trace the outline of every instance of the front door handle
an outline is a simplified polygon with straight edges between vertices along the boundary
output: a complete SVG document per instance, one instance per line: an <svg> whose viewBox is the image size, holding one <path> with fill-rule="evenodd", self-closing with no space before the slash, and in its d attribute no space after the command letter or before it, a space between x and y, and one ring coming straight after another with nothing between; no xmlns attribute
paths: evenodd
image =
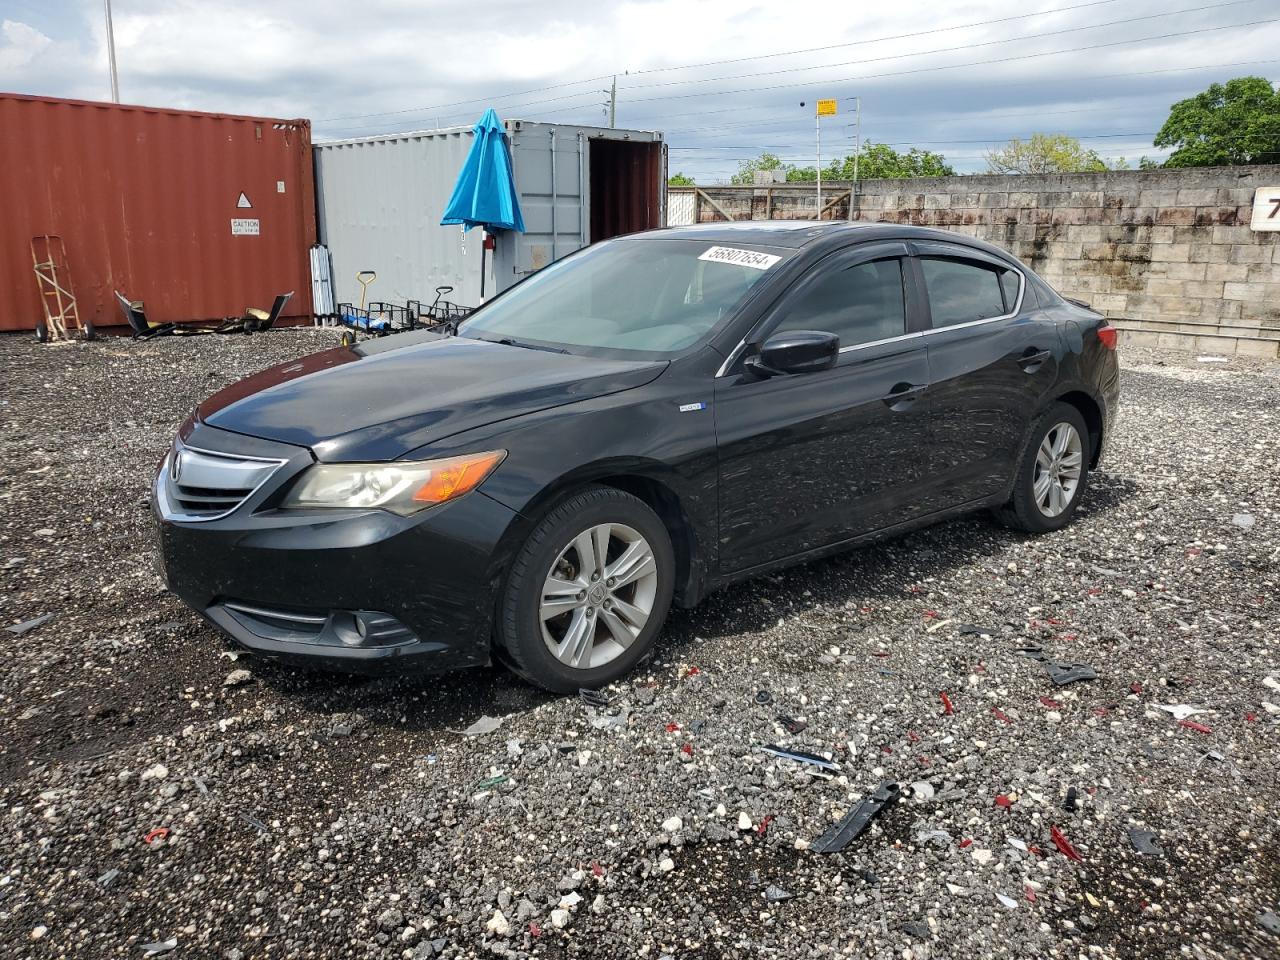
<svg viewBox="0 0 1280 960"><path fill-rule="evenodd" d="M893 387L890 393L881 398L882 402L892 410L905 410L927 390L927 385L916 385L906 382L900 382Z"/></svg>
<svg viewBox="0 0 1280 960"><path fill-rule="evenodd" d="M1052 352L1048 350L1035 351L1033 350L1020 357L1019 362L1025 372L1030 373L1035 373L1043 363L1052 357Z"/></svg>

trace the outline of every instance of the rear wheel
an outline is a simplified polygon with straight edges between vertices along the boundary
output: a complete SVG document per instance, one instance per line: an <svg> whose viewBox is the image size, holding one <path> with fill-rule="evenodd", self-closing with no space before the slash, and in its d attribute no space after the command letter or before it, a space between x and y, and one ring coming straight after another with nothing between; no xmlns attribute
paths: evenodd
<svg viewBox="0 0 1280 960"><path fill-rule="evenodd" d="M1092 448L1088 428L1080 412L1069 404L1057 403L1040 418L1035 427L1020 462L1010 503L997 511L997 517L1008 526L1035 533L1057 530L1071 521L1087 485L1089 452Z"/></svg>
<svg viewBox="0 0 1280 960"><path fill-rule="evenodd" d="M674 554L664 525L649 507L633 495L611 488L594 487L575 494L553 509L535 528L512 564L500 604L498 622L500 652L516 672L537 685L561 693L602 686L624 676L649 653L669 609L674 583Z"/></svg>

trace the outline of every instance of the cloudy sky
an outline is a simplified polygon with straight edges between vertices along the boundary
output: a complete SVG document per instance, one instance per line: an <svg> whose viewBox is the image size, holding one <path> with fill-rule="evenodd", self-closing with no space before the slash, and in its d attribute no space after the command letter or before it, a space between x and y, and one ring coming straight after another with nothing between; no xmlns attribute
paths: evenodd
<svg viewBox="0 0 1280 960"><path fill-rule="evenodd" d="M709 182L729 177L741 159L769 150L797 164L814 162L813 100L838 97L841 115L823 121L823 158L851 149L854 96L861 97L863 139L941 151L959 171L979 171L990 145L1038 131L1072 133L1107 158L1162 155L1150 143L1172 103L1216 81L1253 73L1280 83L1280 9L1275 0L973 0L951 3L911 0L871 5L811 0L802 5L744 0L488 0L482 3L451 0L113 0L121 95L123 102L313 120L316 140L470 123L489 104L505 117L599 125L610 77L618 73L618 126L666 131L672 167ZM86 99L109 99L102 0L0 0L0 90Z"/></svg>

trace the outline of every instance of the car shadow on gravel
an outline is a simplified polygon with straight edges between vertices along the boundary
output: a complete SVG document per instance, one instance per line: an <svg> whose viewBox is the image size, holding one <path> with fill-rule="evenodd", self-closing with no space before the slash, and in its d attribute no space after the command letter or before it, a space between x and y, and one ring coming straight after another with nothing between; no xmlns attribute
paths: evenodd
<svg viewBox="0 0 1280 960"><path fill-rule="evenodd" d="M836 606L875 607L905 599L912 584L946 576L959 567L981 565L1005 553L1010 543L1037 539L1034 535L1007 529L983 511L932 526L739 583L707 598L694 610L673 610L660 643L659 655L686 660L700 641L767 632L782 617L800 617L819 608ZM1077 514L1076 524L1088 523L1089 517L1106 513L1136 494L1140 485L1126 477L1103 472L1091 474L1089 490Z"/></svg>

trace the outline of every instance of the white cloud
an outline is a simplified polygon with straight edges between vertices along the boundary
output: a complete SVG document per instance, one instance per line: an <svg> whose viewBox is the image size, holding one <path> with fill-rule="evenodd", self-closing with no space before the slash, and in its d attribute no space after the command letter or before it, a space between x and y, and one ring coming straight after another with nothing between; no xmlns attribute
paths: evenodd
<svg viewBox="0 0 1280 960"><path fill-rule="evenodd" d="M52 39L25 23L6 19L0 25L0 32L4 37L4 45L0 47L0 76L4 76L18 71L28 66L47 48L52 44Z"/></svg>

